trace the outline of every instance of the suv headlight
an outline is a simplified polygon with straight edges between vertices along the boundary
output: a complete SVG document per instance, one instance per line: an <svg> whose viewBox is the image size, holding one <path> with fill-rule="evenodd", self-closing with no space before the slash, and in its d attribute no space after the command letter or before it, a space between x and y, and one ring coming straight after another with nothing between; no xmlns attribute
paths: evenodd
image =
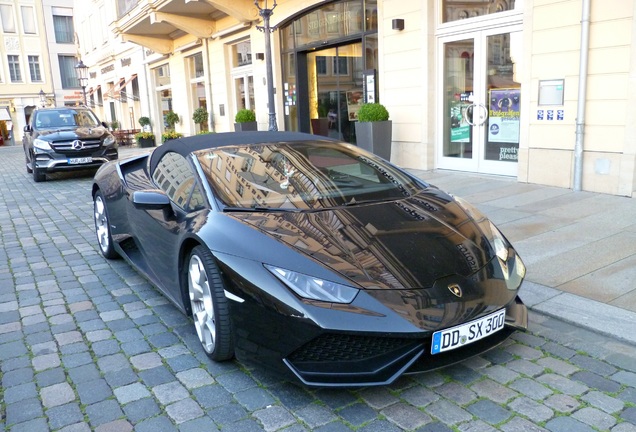
<svg viewBox="0 0 636 432"><path fill-rule="evenodd" d="M49 142L38 138L36 138L33 142L33 146L38 149L43 150L52 150L52 149Z"/></svg>
<svg viewBox="0 0 636 432"><path fill-rule="evenodd" d="M298 295L304 298L333 303L351 303L359 292L358 289L333 282L316 278L292 271L268 265L263 265L281 281Z"/></svg>
<svg viewBox="0 0 636 432"><path fill-rule="evenodd" d="M115 138L114 136L109 134L104 140L103 143L104 146L109 146L115 143Z"/></svg>

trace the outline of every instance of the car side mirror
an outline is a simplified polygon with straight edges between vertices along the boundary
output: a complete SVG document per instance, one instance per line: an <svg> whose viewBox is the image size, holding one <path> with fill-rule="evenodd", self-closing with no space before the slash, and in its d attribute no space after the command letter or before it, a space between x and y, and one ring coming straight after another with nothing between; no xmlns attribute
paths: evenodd
<svg viewBox="0 0 636 432"><path fill-rule="evenodd" d="M133 204L138 208L153 209L161 209L170 206L170 201L167 195L163 191L159 190L141 190L133 192L132 199Z"/></svg>
<svg viewBox="0 0 636 432"><path fill-rule="evenodd" d="M102 120L101 125L107 129L108 129L108 126L104 120L103 122Z"/></svg>
<svg viewBox="0 0 636 432"><path fill-rule="evenodd" d="M133 204L136 208L149 211L152 210L161 210L163 213L164 220L175 220L175 213L172 208L169 198L165 192L161 190L155 189L153 190L142 190L133 192L132 199Z"/></svg>

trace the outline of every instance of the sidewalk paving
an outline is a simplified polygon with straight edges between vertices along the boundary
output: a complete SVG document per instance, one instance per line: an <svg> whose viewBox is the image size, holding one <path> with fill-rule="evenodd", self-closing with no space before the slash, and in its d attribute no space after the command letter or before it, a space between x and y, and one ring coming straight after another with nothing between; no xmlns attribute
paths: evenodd
<svg viewBox="0 0 636 432"><path fill-rule="evenodd" d="M521 292L522 299L532 309L622 340L636 344L636 199L589 192L577 192L567 189L518 182L511 178L440 170L430 171L410 171L446 191L462 197L477 207L495 223L514 245L527 266L527 276Z"/></svg>

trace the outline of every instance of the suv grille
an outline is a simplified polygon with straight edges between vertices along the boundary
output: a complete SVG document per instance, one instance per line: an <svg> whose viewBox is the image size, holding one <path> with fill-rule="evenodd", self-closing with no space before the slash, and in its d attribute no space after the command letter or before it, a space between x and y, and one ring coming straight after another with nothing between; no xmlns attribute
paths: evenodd
<svg viewBox="0 0 636 432"><path fill-rule="evenodd" d="M101 144L101 140L97 139L82 141L83 145L83 149L74 149L72 145L73 141L67 141L55 142L51 144L54 150L62 152L70 151L74 151L91 150L99 148Z"/></svg>

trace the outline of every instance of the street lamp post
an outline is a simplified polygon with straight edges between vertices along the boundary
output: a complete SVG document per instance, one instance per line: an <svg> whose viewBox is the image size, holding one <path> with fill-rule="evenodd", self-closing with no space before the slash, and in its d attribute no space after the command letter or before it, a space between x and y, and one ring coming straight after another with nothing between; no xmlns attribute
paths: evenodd
<svg viewBox="0 0 636 432"><path fill-rule="evenodd" d="M273 11L277 5L276 0L273 1L273 6L268 9L268 0L264 0L264 7L262 8L259 4L259 0L254 0L254 4L259 9L259 14L263 19L263 26L257 26L257 29L263 32L265 37L265 49L266 75L268 95L269 121L269 131L277 131L274 94L271 49L270 34L277 29L274 27L270 27L270 18L273 13Z"/></svg>
<svg viewBox="0 0 636 432"><path fill-rule="evenodd" d="M46 107L47 100L46 99L46 95L42 88L39 93L40 103L40 104L42 108Z"/></svg>
<svg viewBox="0 0 636 432"><path fill-rule="evenodd" d="M88 82L88 66L85 65L81 59L75 67L77 74L80 87L82 88L83 94L84 105L87 105L86 89Z"/></svg>

